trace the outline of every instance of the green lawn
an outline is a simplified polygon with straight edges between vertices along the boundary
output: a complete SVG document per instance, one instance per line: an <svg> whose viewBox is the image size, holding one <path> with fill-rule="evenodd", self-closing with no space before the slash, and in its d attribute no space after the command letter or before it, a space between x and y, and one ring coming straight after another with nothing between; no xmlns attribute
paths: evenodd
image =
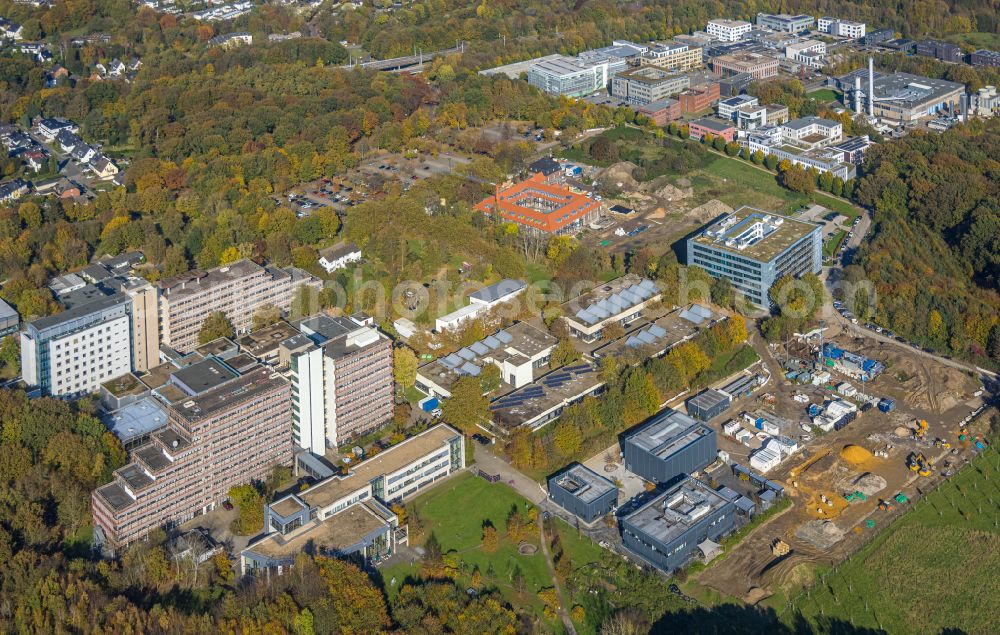
<svg viewBox="0 0 1000 635"><path fill-rule="evenodd" d="M891 633L915 632L932 633L946 632L995 633L995 618L1000 612L1000 534L997 523L1000 494L1000 454L992 447L972 465L930 494L908 513L811 590L794 601L794 611L786 611L782 618L793 624L800 616L821 632L828 618L851 619L855 627L881 628Z"/></svg>
<svg viewBox="0 0 1000 635"><path fill-rule="evenodd" d="M758 169L742 160L719 156L704 169L703 174L707 182L709 198L717 198L735 208L746 205L788 213L794 212L807 200L805 196L783 188L778 183L775 174Z"/></svg>
<svg viewBox="0 0 1000 635"><path fill-rule="evenodd" d="M836 253L841 243L846 235L846 230L837 230L823 245L823 254L824 258L832 258Z"/></svg>
<svg viewBox="0 0 1000 635"><path fill-rule="evenodd" d="M819 101L827 102L834 101L838 101L839 97L838 93L832 89L824 88L825 89L820 89L807 93L807 97L815 99Z"/></svg>
<svg viewBox="0 0 1000 635"><path fill-rule="evenodd" d="M533 505L504 483L489 483L467 471L413 500L412 506L417 512L425 529L421 545L432 531L446 554L453 553L458 558L460 569L459 586L468 585L475 567L479 568L487 585L497 587L511 605L531 608L543 620L537 592L552 585L542 550L529 556L519 554L516 546L506 538L506 519L512 508L517 507L524 516ZM381 570L387 594L392 599L401 583L408 577L416 577L419 573L420 561L413 564L403 563ZM497 528L501 538L501 546L494 554L488 554L481 549L482 527L487 520ZM520 594L511 583L515 568L523 573L525 592ZM538 534L533 533L530 541L537 546ZM389 584L395 576L396 586Z"/></svg>

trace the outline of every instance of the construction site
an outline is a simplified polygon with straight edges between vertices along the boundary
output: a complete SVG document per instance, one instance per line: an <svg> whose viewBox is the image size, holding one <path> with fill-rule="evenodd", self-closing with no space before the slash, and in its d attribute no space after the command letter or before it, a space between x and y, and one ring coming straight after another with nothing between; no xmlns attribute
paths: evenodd
<svg viewBox="0 0 1000 635"><path fill-rule="evenodd" d="M772 381L749 397L734 400L729 410L709 423L718 430L718 446L735 462L754 465L754 457L770 448L763 430L794 439L796 450L767 465L766 478L781 484L793 505L766 521L731 550L724 559L696 574L694 583L754 604L773 595L783 598L807 585L816 568L840 562L931 488L986 447L985 436L993 410L983 402L980 382L966 373L899 347L869 339L838 336L835 340L790 342L768 348ZM831 403L843 404L848 415L825 431L818 426ZM829 363L830 355L852 350L847 364ZM863 382L858 374L872 372Z"/></svg>

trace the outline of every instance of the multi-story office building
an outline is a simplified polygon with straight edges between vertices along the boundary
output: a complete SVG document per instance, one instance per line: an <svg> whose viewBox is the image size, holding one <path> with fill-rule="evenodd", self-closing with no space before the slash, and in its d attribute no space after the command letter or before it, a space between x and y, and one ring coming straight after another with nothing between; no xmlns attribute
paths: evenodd
<svg viewBox="0 0 1000 635"><path fill-rule="evenodd" d="M20 324L20 320L19 315L16 310L4 301L0 299L0 338L17 332Z"/></svg>
<svg viewBox="0 0 1000 635"><path fill-rule="evenodd" d="M785 142L796 142L813 145L825 145L839 142L843 137L843 127L841 122L814 116L807 116L784 123L778 128Z"/></svg>
<svg viewBox="0 0 1000 635"><path fill-rule="evenodd" d="M28 386L38 387L46 394L57 396L77 396L93 392L105 381L128 373L132 367L132 342L133 320L141 320L144 315L133 315L132 298L122 293L108 293L103 289L92 287L92 296L58 314L41 318L29 323L21 334L21 356L22 378Z"/></svg>
<svg viewBox="0 0 1000 635"><path fill-rule="evenodd" d="M296 292L302 285L318 286L320 281L297 269L285 270L269 266L265 267L246 259L206 271L194 270L159 282L159 314L161 343L167 345L180 352L188 352L197 346L199 333L206 317L213 312L223 312L237 332L244 333L251 329L254 314L261 308L270 305L284 312L289 312Z"/></svg>
<svg viewBox="0 0 1000 635"><path fill-rule="evenodd" d="M773 77L778 74L779 62L776 58L758 53L746 52L718 56L712 59L712 69L715 76L726 77L745 73L758 80Z"/></svg>
<svg viewBox="0 0 1000 635"><path fill-rule="evenodd" d="M719 40L730 42L735 42L739 41L752 30L752 26L749 22L738 20L717 19L708 21L706 28L706 32L713 37Z"/></svg>
<svg viewBox="0 0 1000 635"><path fill-rule="evenodd" d="M877 46L894 39L896 36L894 31L890 29L880 29L866 33L862 39L864 46Z"/></svg>
<svg viewBox="0 0 1000 635"><path fill-rule="evenodd" d="M859 39L866 37L866 24L862 22L858 22L846 20L826 16L817 19L817 30L821 32L840 37L852 39Z"/></svg>
<svg viewBox="0 0 1000 635"><path fill-rule="evenodd" d="M661 68L647 65L622 72L615 75L612 81L612 95L629 103L637 105L643 105L672 96L688 88L689 84L689 77L685 74L667 71Z"/></svg>
<svg viewBox="0 0 1000 635"><path fill-rule="evenodd" d="M822 233L819 225L782 216L743 206L723 219L708 226L700 233L687 241L687 265L699 265L715 278L726 277L730 279L734 287L750 301L760 306L769 306L771 302L768 292L776 281L786 275L796 277L806 273L820 273L822 265Z"/></svg>
<svg viewBox="0 0 1000 635"><path fill-rule="evenodd" d="M669 122L677 120L681 118L683 113L679 99L665 98L636 107L637 113L644 115L654 122L657 126L666 126Z"/></svg>
<svg viewBox="0 0 1000 635"><path fill-rule="evenodd" d="M267 571L281 574L293 565L296 555L307 550L311 553L358 559L363 564L392 555L397 545L407 540L406 527L400 528L397 516L388 509L389 505L403 501L436 482L464 468L464 439L460 433L445 425L438 425L351 467L347 475L329 475L304 491L282 497L265 507L265 536L251 543L241 554L241 570L244 575Z"/></svg>
<svg viewBox="0 0 1000 635"><path fill-rule="evenodd" d="M718 116L723 119L736 120L736 114L741 108L755 106L759 104L758 98L747 94L740 94L720 101L718 105Z"/></svg>
<svg viewBox="0 0 1000 635"><path fill-rule="evenodd" d="M707 109L720 100L720 84L716 82L710 82L710 83L690 88L680 93L678 97L682 112L688 114L695 114Z"/></svg>
<svg viewBox="0 0 1000 635"><path fill-rule="evenodd" d="M149 441L130 452L130 463L114 472L114 480L92 492L92 508L98 540L118 549L144 537L155 528L175 525L212 509L224 500L232 487L268 477L275 465L292 463L292 447L289 433L291 416L290 386L286 380L265 366L253 366L241 374L216 358L211 357L171 372L167 382L154 391L156 398L164 402L168 420L166 426L152 433Z"/></svg>
<svg viewBox="0 0 1000 635"><path fill-rule="evenodd" d="M654 498L634 512L621 519L622 538L625 546L632 552L664 572L671 573L683 566L705 540L717 541L734 529L735 505L701 481L688 477L681 482Z"/></svg>
<svg viewBox="0 0 1000 635"><path fill-rule="evenodd" d="M961 49L958 45L933 39L926 39L916 43L915 54L922 56L932 57L947 62L959 63L963 61L963 55Z"/></svg>
<svg viewBox="0 0 1000 635"><path fill-rule="evenodd" d="M653 483L670 483L682 475L695 472L715 461L717 450L715 430L679 411L666 408L639 429L629 434L621 444L626 469Z"/></svg>
<svg viewBox="0 0 1000 635"><path fill-rule="evenodd" d="M613 72L625 69L625 63L613 69L609 60L593 63L586 63L563 56L541 60L529 68L527 75L528 83L550 94L577 97L583 96L605 88Z"/></svg>
<svg viewBox="0 0 1000 635"><path fill-rule="evenodd" d="M318 455L324 455L327 448L335 448L382 425L393 417L392 342L368 321L343 317L335 318L321 315L304 320L298 326L302 334L283 341L281 356L289 357L292 383L292 436L296 447L304 448Z"/></svg>
<svg viewBox="0 0 1000 635"><path fill-rule="evenodd" d="M756 23L758 27L786 33L798 34L811 29L814 23L814 17L807 15L772 14L758 13L756 19Z"/></svg>
<svg viewBox="0 0 1000 635"><path fill-rule="evenodd" d="M702 49L689 44L673 41L654 44L638 58L641 65L648 65L677 70L688 70L703 66Z"/></svg>
<svg viewBox="0 0 1000 635"><path fill-rule="evenodd" d="M688 124L688 129L690 137L696 139L701 139L708 135L712 137L722 137L728 142L734 141L736 136L736 128L731 122L712 117L692 119Z"/></svg>

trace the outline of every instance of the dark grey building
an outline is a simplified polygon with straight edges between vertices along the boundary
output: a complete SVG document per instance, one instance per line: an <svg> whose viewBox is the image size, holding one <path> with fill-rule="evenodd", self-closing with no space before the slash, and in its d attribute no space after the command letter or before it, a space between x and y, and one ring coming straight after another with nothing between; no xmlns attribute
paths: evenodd
<svg viewBox="0 0 1000 635"><path fill-rule="evenodd" d="M711 388L703 391L694 397L687 400L686 405L687 413L695 419L706 422L723 413L729 408L732 402L732 396L725 392Z"/></svg>
<svg viewBox="0 0 1000 635"><path fill-rule="evenodd" d="M1000 52L986 49L980 49L970 54L970 65L977 66L1000 67Z"/></svg>
<svg viewBox="0 0 1000 635"><path fill-rule="evenodd" d="M716 437L714 430L683 413L667 408L657 415L648 423L625 438L622 445L626 469L647 480L656 483L670 483L683 474L690 474L708 465L716 459L717 453Z"/></svg>
<svg viewBox="0 0 1000 635"><path fill-rule="evenodd" d="M720 93L721 97L730 97L742 94L753 80L753 77L748 73L739 73L729 77L719 79Z"/></svg>
<svg viewBox="0 0 1000 635"><path fill-rule="evenodd" d="M617 505L618 491L614 483L579 463L575 463L559 473L549 478L548 482L549 498L561 507L589 524L612 512Z"/></svg>
<svg viewBox="0 0 1000 635"><path fill-rule="evenodd" d="M958 45L933 39L928 39L917 42L915 49L916 55L931 57L948 62L963 62L963 55L961 49Z"/></svg>
<svg viewBox="0 0 1000 635"><path fill-rule="evenodd" d="M889 29L880 29L867 33L862 39L863 45L870 46L877 45L895 38L895 32Z"/></svg>
<svg viewBox="0 0 1000 635"><path fill-rule="evenodd" d="M730 532L734 527L735 505L703 483L690 477L686 478L621 520L622 537L625 547L662 571L670 573L681 567L706 540L717 541Z"/></svg>

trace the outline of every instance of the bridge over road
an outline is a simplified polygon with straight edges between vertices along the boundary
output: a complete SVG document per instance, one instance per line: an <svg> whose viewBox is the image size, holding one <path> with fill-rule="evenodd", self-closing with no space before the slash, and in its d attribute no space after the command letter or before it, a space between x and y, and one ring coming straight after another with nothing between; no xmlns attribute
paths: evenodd
<svg viewBox="0 0 1000 635"><path fill-rule="evenodd" d="M342 68L354 68L358 67L386 71L396 71L415 66L421 66L426 61L441 56L457 53L463 53L469 46L468 42L460 41L455 47L447 49L431 52L427 52L419 51L413 55L383 60L372 60L365 62L350 64L342 66Z"/></svg>

